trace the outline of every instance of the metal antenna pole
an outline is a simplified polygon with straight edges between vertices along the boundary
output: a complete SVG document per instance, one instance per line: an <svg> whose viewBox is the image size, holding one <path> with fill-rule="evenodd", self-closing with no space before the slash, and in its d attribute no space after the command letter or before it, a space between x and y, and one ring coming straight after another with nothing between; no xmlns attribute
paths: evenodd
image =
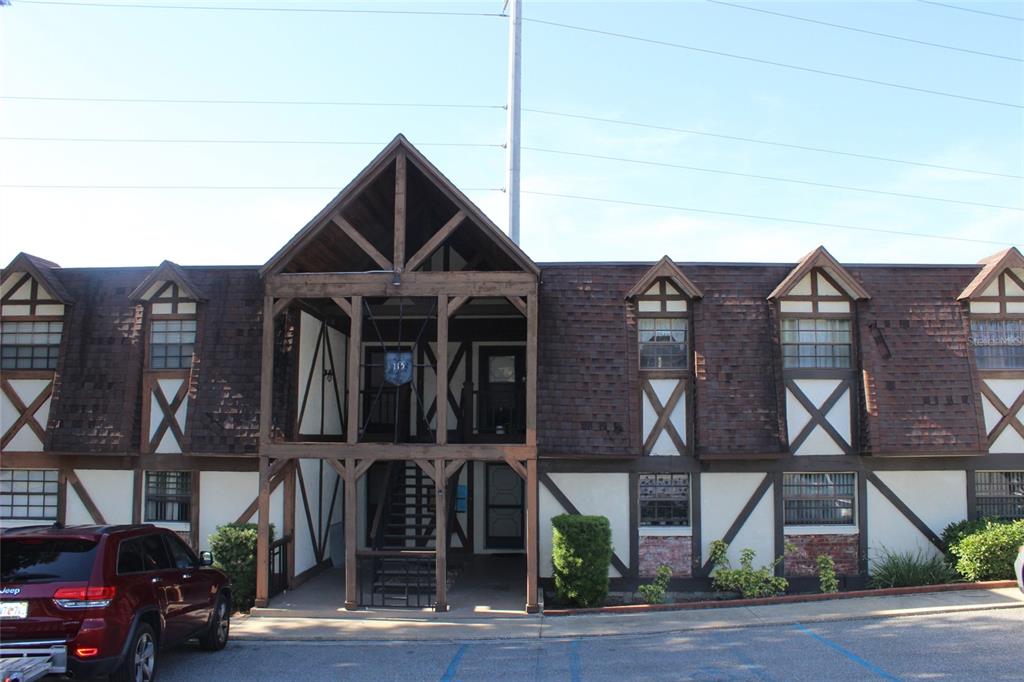
<svg viewBox="0 0 1024 682"><path fill-rule="evenodd" d="M509 0L507 4L511 9L509 17L509 68L507 110L507 172L506 185L509 203L509 232L513 243L520 244L520 139L521 117L521 0Z"/></svg>

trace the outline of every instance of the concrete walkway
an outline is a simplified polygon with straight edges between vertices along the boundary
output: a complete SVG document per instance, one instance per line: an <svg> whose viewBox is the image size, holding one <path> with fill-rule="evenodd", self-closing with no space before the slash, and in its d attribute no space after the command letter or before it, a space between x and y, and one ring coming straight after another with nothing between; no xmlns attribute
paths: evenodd
<svg viewBox="0 0 1024 682"><path fill-rule="evenodd" d="M441 640L446 641L481 640L550 639L649 634L717 628L735 628L930 614L963 611L1015 608L1024 609L1024 594L1015 587L831 600L814 602L631 614L589 614L573 616L528 616L461 619L445 614L402 611L359 611L337 618L236 617L232 622L232 637L239 640L322 641L338 640L387 641Z"/></svg>

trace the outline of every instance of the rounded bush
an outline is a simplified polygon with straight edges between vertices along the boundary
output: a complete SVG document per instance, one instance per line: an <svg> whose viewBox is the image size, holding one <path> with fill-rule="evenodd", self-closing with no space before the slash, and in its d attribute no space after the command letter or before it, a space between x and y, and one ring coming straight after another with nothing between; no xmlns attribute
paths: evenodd
<svg viewBox="0 0 1024 682"><path fill-rule="evenodd" d="M585 607L600 605L606 599L609 588L608 571L612 555L611 529L607 517L563 514L552 518L553 536L552 563L555 588L558 600L566 604Z"/></svg>
<svg viewBox="0 0 1024 682"><path fill-rule="evenodd" d="M968 581L992 580L1006 580L1014 578L1013 564L1020 546L1024 544L1024 519L1009 523L989 523L984 529L963 537L955 547L954 552L957 557L956 570Z"/></svg>
<svg viewBox="0 0 1024 682"><path fill-rule="evenodd" d="M211 550L214 556L215 565L228 575L232 584L232 599L234 607L241 611L249 611L255 603L257 542L258 525L249 523L243 524L231 523L219 526L209 538ZM270 541L273 541L273 526L270 528Z"/></svg>

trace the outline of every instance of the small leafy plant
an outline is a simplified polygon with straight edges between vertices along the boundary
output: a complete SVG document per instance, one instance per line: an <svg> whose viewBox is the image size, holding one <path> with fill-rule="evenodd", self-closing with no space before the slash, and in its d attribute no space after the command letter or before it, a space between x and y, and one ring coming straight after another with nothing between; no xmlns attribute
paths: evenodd
<svg viewBox="0 0 1024 682"><path fill-rule="evenodd" d="M870 579L871 587L882 588L901 587L940 584L955 581L955 576L943 557L926 555L922 550L897 552L882 548L879 558L873 562Z"/></svg>
<svg viewBox="0 0 1024 682"><path fill-rule="evenodd" d="M992 516L973 520L963 520L951 523L943 530L941 537L943 543L947 548L945 553L947 562L954 567L958 559L956 549L962 539L974 533L984 530L993 524L1002 524L1006 522Z"/></svg>
<svg viewBox="0 0 1024 682"><path fill-rule="evenodd" d="M821 593L834 593L839 591L839 583L836 572L835 563L831 556L825 554L817 556L816 560L818 569L819 585Z"/></svg>
<svg viewBox="0 0 1024 682"><path fill-rule="evenodd" d="M767 597L782 594L790 587L786 578L774 575L774 569L783 560L784 556L777 557L771 564L755 569L752 564L756 554L755 550L748 548L741 550L740 568L732 568L727 556L728 544L721 540L716 540L711 543L710 552L710 560L715 567L712 577L712 588L721 591L739 592L743 598Z"/></svg>
<svg viewBox="0 0 1024 682"><path fill-rule="evenodd" d="M661 564L657 569L654 579L651 583L640 585L638 589L645 603L652 604L659 604L665 601L667 589L672 573L671 568L665 564Z"/></svg>

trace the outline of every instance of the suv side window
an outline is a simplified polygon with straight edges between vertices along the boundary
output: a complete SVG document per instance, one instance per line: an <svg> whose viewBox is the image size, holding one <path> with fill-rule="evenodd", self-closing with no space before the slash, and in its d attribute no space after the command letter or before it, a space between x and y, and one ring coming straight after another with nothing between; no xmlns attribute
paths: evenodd
<svg viewBox="0 0 1024 682"><path fill-rule="evenodd" d="M179 538L168 535L164 537L170 550L173 561L176 567L180 569L191 569L196 567L198 562L188 547L187 548Z"/></svg>
<svg viewBox="0 0 1024 682"><path fill-rule="evenodd" d="M141 541L137 538L122 541L119 546L117 569L117 574L125 574L142 572L144 569Z"/></svg>
<svg viewBox="0 0 1024 682"><path fill-rule="evenodd" d="M172 563L160 535L155 534L143 536L141 539L144 566L146 571L164 570L172 568Z"/></svg>

